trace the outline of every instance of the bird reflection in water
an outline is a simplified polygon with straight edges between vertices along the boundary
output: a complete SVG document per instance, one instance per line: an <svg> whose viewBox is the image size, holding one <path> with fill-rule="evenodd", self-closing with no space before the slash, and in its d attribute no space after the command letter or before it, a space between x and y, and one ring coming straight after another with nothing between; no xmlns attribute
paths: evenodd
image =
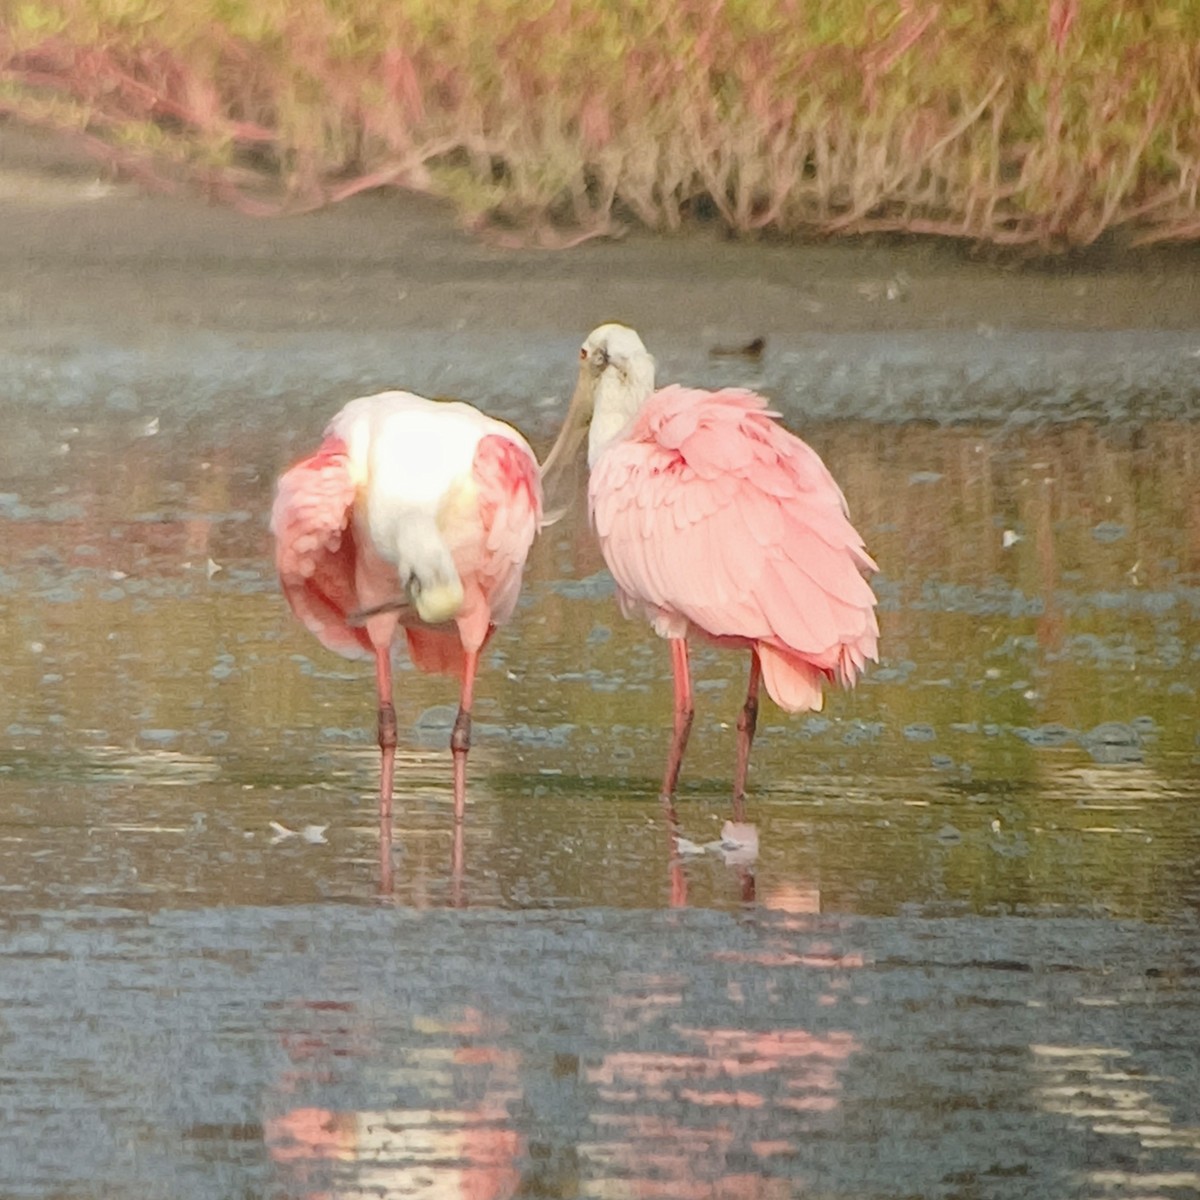
<svg viewBox="0 0 1200 1200"><path fill-rule="evenodd" d="M783 910L749 949L714 953L714 961L728 964L721 1016L716 1022L698 1021L688 967L620 971L551 1038L537 1018L516 1030L471 1006L453 1021L411 1016L385 1039L369 1036L353 1006L298 1006L307 1028L287 1042L295 1066L267 1099L263 1138L274 1172L270 1194L290 1200L356 1200L365 1196L492 1200L522 1195L751 1200L775 1200L796 1194L796 1170L807 1142L828 1135L841 1120L843 1079L861 1047L854 1033L836 1026L836 1006L852 1000L853 978L864 958L804 933L812 897L792 887L772 898ZM816 1006L807 1021L780 1011L778 1022L738 1020L763 969L807 972ZM321 1103L322 1095L346 1087L353 1075L387 1101L343 1109Z"/></svg>
<svg viewBox="0 0 1200 1200"><path fill-rule="evenodd" d="M800 1027L739 1028L735 1019L744 999L736 969L728 980L728 1023L704 1027L680 1023L676 1017L691 981L685 973L637 974L617 981L602 1023L613 1048L586 1067L585 1080L596 1091L591 1116L593 1135L581 1148L596 1194L646 1198L769 1200L797 1195L790 1163L801 1151L803 1140L819 1135L840 1119L842 1076L861 1045L849 1031ZM864 964L860 954L838 952L829 946L809 945L797 956L794 937L780 939L779 966L811 970L818 978L823 1007L838 1003L854 970ZM807 908L809 901L791 891L779 899L790 910ZM763 957L730 955L730 964L766 965L772 950Z"/></svg>
<svg viewBox="0 0 1200 1200"><path fill-rule="evenodd" d="M726 822L720 841L701 847L683 836L673 797L661 796L667 845L669 906L675 909L688 906L688 884L686 862L711 850L718 853L737 878L740 901L749 904L756 902L757 894L754 866L758 850L758 836L755 826L742 822Z"/></svg>
<svg viewBox="0 0 1200 1200"><path fill-rule="evenodd" d="M380 1081L388 1092L414 1093L430 1101L430 1107L335 1109L302 1102L263 1120L264 1141L277 1177L270 1194L294 1200L355 1200L359 1197L419 1196L449 1200L501 1200L517 1193L525 1139L512 1125L511 1111L520 1096L517 1051L495 1045L482 1012L468 1007L457 1022L424 1022L420 1031L428 1035L428 1043L411 1046L403 1056L404 1061ZM346 1048L317 1039L307 1039L304 1054L315 1062L280 1082L281 1099L325 1082L321 1060L343 1056ZM365 1057L378 1058L378 1046ZM469 1096L461 1106L454 1101Z"/></svg>

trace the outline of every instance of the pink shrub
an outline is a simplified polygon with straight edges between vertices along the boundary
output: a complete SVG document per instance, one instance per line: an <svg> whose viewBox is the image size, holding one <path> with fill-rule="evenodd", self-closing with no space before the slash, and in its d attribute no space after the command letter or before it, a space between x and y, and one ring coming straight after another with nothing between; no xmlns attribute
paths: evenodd
<svg viewBox="0 0 1200 1200"><path fill-rule="evenodd" d="M1123 0L1085 6L1073 0L856 0L471 0L450 6L418 0L215 0L203 5L148 5L145 0L30 0L0 30L0 110L26 121L75 131L122 167L164 187L189 177L252 212L330 204L369 187L396 186L447 196L471 224L550 245L609 231L624 217L672 230L689 218L714 217L738 232L825 233L888 230L933 233L1000 243L1085 244L1122 225L1146 240L1200 236L1200 10Z"/></svg>

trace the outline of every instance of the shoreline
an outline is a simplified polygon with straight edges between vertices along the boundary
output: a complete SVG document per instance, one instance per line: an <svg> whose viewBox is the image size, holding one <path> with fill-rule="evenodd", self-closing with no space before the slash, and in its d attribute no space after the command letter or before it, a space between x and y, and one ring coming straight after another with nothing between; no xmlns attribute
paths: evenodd
<svg viewBox="0 0 1200 1200"><path fill-rule="evenodd" d="M1007 419L1030 403L1047 417L1136 418L1142 406L1189 419L1200 413L1200 248L1103 254L1041 266L998 265L944 243L881 240L815 244L729 241L703 229L669 237L642 232L559 251L497 249L457 228L448 206L395 192L373 194L303 216L254 219L188 195L147 195L131 184L106 182L93 162L61 141L0 125L0 345L12 356L61 356L99 347L136 352L148 370L191 372L191 357L222 353L220 344L261 360L246 378L278 374L276 392L293 390L291 363L310 346L313 385L364 386L402 374L415 387L466 389L494 363L500 396L561 397L569 383L573 348L596 324L615 318L636 326L661 362L661 376L712 385L743 382L826 415L887 419ZM762 361L711 356L712 348L740 344L765 337ZM358 347L356 361L337 365L339 335ZM482 357L468 370L456 361Z"/></svg>

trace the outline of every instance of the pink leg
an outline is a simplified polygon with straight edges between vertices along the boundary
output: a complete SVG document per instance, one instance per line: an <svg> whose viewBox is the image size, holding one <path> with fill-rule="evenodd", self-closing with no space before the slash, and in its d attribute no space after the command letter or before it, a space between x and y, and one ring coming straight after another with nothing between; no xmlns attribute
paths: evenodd
<svg viewBox="0 0 1200 1200"><path fill-rule="evenodd" d="M389 644L375 647L378 706L378 738L381 754L379 806L380 818L380 888L385 895L393 891L392 820L392 804L395 752L397 741L397 727L392 695L392 680Z"/></svg>
<svg viewBox="0 0 1200 1200"><path fill-rule="evenodd" d="M390 896L394 890L394 867L392 850L393 840L392 820L390 816L381 819L380 828L379 856L380 860L380 895Z"/></svg>
<svg viewBox="0 0 1200 1200"><path fill-rule="evenodd" d="M669 796L662 796L662 802L667 830L668 848L669 903L672 908L686 907L688 902L688 886L681 856L677 848L678 822L673 802Z"/></svg>
<svg viewBox="0 0 1200 1200"><path fill-rule="evenodd" d="M454 825L452 835L451 884L450 901L452 906L456 908L464 907L466 902L463 890L464 848L464 824L457 820Z"/></svg>
<svg viewBox="0 0 1200 1200"><path fill-rule="evenodd" d="M378 741L381 752L380 809L381 820L391 821L395 750L397 743L397 726L392 693L392 676L389 644L375 647L377 693L378 697Z"/></svg>
<svg viewBox="0 0 1200 1200"><path fill-rule="evenodd" d="M478 665L479 651L466 651L459 710L451 735L454 775L454 816L456 827L463 822L465 813L466 760L470 745L471 725L471 714L475 677ZM461 871L461 861L455 865Z"/></svg>
<svg viewBox="0 0 1200 1200"><path fill-rule="evenodd" d="M737 748L737 759L733 797L734 819L739 822L744 820L745 787L751 747L755 733L758 713L758 694L761 678L761 663L757 651L752 648L749 679L746 700L737 722L738 739Z"/></svg>
<svg viewBox="0 0 1200 1200"><path fill-rule="evenodd" d="M674 795L693 720L694 712L686 639L682 638L670 638L674 684L674 720L673 733L663 785L663 796L669 798Z"/></svg>

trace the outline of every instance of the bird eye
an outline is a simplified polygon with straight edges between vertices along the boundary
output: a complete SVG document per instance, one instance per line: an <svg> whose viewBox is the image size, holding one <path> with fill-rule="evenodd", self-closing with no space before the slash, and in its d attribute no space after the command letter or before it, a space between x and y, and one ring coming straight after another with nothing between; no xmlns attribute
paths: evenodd
<svg viewBox="0 0 1200 1200"><path fill-rule="evenodd" d="M586 346L582 346L580 350L580 356L581 360L586 361L588 357L588 351Z"/></svg>

